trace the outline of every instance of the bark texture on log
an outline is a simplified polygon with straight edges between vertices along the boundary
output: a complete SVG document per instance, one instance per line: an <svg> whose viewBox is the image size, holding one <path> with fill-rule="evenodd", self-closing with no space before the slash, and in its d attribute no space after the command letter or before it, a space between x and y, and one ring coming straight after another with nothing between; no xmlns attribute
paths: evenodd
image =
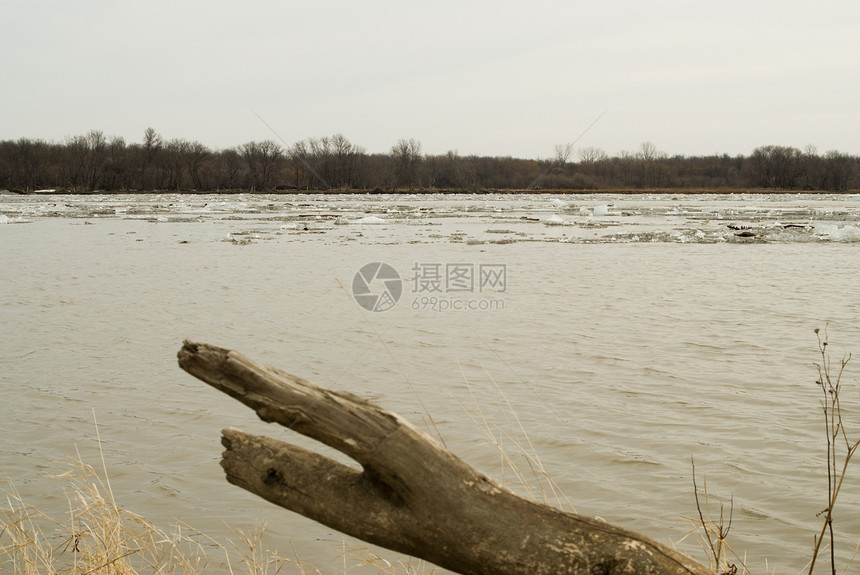
<svg viewBox="0 0 860 575"><path fill-rule="evenodd" d="M214 346L186 341L178 354L180 366L189 373L254 409L263 421L275 422L341 451L361 466L354 468L293 445L230 428L223 431L222 442L226 449L221 460L228 481L273 503L365 541L420 558L464 575L623 574L709 574L713 571L665 545L641 535L598 520L566 512L519 497L478 472L398 416L352 394L324 389L280 370L256 364L239 353Z"/></svg>

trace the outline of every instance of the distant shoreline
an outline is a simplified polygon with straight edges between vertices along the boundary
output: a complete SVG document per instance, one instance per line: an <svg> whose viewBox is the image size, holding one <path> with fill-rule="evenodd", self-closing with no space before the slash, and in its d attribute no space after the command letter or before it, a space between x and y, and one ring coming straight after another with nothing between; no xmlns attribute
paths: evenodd
<svg viewBox="0 0 860 575"><path fill-rule="evenodd" d="M624 188L602 189L483 189L477 191L457 188L410 190L401 189L393 190L293 189L295 188L257 191L244 189L216 190L164 190L166 189L111 191L81 191L73 189L58 188L52 189L27 191L15 190L0 190L0 194L37 196L50 195L132 195L159 194L196 195L229 195L250 194L273 195L422 195L442 194L453 195L518 195L522 194L537 195L629 195L650 194L673 195L708 195L763 194L768 195L781 194L844 195L859 194L860 190L844 190L840 191L761 188L654 188L648 189Z"/></svg>

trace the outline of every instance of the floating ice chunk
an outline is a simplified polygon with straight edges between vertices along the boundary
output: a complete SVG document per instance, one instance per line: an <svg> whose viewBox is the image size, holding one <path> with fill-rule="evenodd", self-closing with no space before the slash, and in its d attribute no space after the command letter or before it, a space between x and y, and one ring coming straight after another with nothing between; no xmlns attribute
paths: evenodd
<svg viewBox="0 0 860 575"><path fill-rule="evenodd" d="M555 208L560 209L567 207L568 205L567 203L557 198L550 198L549 201Z"/></svg>
<svg viewBox="0 0 860 575"><path fill-rule="evenodd" d="M347 225L349 224L349 220L342 216L340 216L335 219L334 224L337 225Z"/></svg>
<svg viewBox="0 0 860 575"><path fill-rule="evenodd" d="M593 212L592 212L594 216L600 217L605 216L608 214L608 206L606 205L599 205L594 207Z"/></svg>
<svg viewBox="0 0 860 575"><path fill-rule="evenodd" d="M826 236L833 241L860 241L860 227L848 224L824 223L815 225L815 230L816 234Z"/></svg>
<svg viewBox="0 0 860 575"><path fill-rule="evenodd" d="M546 218L541 221L546 225L550 226L555 225L566 225L567 221L558 215L553 215Z"/></svg>
<svg viewBox="0 0 860 575"><path fill-rule="evenodd" d="M0 214L0 224L11 224L26 223L30 223L33 221L22 216L16 216L10 217L4 214Z"/></svg>
<svg viewBox="0 0 860 575"><path fill-rule="evenodd" d="M590 209L582 205L579 209L579 214L583 216L590 216L592 213Z"/></svg>
<svg viewBox="0 0 860 575"><path fill-rule="evenodd" d="M379 224L388 223L388 221L384 219L377 216L367 216L354 221L354 223L363 224Z"/></svg>

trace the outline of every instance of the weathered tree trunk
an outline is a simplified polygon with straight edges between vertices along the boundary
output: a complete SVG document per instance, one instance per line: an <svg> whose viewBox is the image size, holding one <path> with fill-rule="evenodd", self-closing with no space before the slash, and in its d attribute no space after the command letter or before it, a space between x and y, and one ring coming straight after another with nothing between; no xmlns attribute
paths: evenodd
<svg viewBox="0 0 860 575"><path fill-rule="evenodd" d="M523 499L475 470L398 416L351 394L323 389L277 369L261 366L231 350L187 341L177 355L182 369L251 407L264 421L275 422L341 451L361 465L361 469L347 466L296 446L233 429L223 430L223 465L228 481L283 507L362 540L420 558L464 575L615 574L714 574L711 570L669 547L622 528Z"/></svg>

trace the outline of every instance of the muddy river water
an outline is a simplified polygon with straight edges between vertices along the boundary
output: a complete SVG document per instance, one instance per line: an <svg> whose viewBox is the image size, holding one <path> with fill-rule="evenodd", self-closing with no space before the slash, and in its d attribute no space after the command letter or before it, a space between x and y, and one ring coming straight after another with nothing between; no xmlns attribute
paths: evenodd
<svg viewBox="0 0 860 575"><path fill-rule="evenodd" d="M215 538L266 523L266 545L300 557L327 572L343 572L342 545L359 543L226 484L219 466L221 428L233 426L317 448L288 430L264 425L250 410L182 372L175 356L185 338L228 347L327 387L346 390L380 403L443 440L456 454L517 492L642 532L707 561L698 537L684 538L696 513L690 457L695 459L700 489L706 480L712 514L733 500L731 544L754 572L798 573L807 561L826 501L825 448L817 375L817 329L827 326L834 363L848 352L860 353L860 197L841 195L610 196L274 195L164 195L107 196L0 195L0 478L11 481L26 501L48 511L68 507L63 481L50 476L66 471L75 456L98 464L95 419L117 502L165 528L179 521ZM860 469L854 468L844 486L835 520L842 562L860 541ZM860 367L850 362L844 379L846 423L860 440ZM367 273L385 263L389 282Z"/></svg>

